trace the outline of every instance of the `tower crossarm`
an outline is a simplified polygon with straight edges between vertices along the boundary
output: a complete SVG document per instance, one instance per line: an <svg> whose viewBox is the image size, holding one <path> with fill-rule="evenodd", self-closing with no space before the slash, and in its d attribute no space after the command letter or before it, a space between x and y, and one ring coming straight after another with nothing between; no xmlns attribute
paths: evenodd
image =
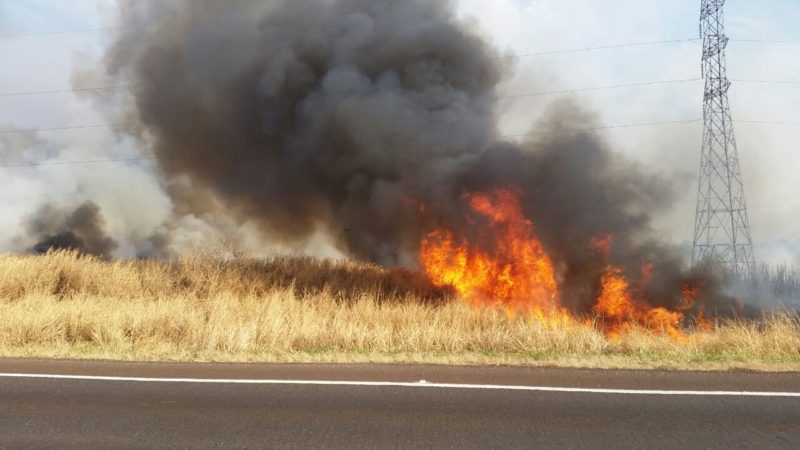
<svg viewBox="0 0 800 450"><path fill-rule="evenodd" d="M710 17L712 17L722 11L726 0L712 0L706 1L704 0L702 4L701 11L701 21L704 21Z"/></svg>

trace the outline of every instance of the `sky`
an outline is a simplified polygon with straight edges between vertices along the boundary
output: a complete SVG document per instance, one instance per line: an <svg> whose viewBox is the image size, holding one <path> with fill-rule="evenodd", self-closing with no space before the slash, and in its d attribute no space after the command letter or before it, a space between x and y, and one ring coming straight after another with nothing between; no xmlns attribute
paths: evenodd
<svg viewBox="0 0 800 450"><path fill-rule="evenodd" d="M600 127L701 119L703 83L700 79L700 45L694 40L698 35L699 0L458 0L459 13L513 60L515 71L503 84L500 95L514 97L501 100L500 126L504 135L513 136L534 131L536 121L552 103L570 97L594 113ZM98 65L105 47L118 23L115 0L0 0L0 143L0 159L6 164L35 161L55 162L135 157L140 154L135 144L107 129L55 130L33 134L3 132L16 129L73 127L108 123L108 111L98 111L95 104L74 93L41 93L102 85L102 79L92 84L74 74ZM732 40L728 47L729 77L735 80L729 96L735 120L771 122L766 124L737 123L736 128L757 255L764 262L800 265L800 180L800 107L800 42L800 33L795 22L800 15L800 3L795 0L729 0L726 5L727 31ZM125 237L120 253L132 252L134 243L155 231L172 214L172 206L148 162L0 168L0 251L27 245L21 223L44 201L57 202L91 194L104 212L112 235ZM676 204L659 207L654 226L666 240L688 248L693 232L702 125L696 122L601 130L612 148L676 181L678 188ZM657 82L644 86L542 95L557 91ZM564 50L678 40L667 43L570 52ZM4 95L37 92L33 95Z"/></svg>

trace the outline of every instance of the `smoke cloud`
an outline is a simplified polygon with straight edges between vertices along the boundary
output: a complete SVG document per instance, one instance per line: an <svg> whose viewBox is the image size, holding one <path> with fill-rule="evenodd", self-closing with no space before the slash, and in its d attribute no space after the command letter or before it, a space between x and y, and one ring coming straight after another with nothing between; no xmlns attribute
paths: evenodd
<svg viewBox="0 0 800 450"><path fill-rule="evenodd" d="M678 250L660 242L651 228L650 210L669 206L674 201L675 193L672 181L647 171L615 153L593 132L579 131L597 126L592 117L572 102L563 102L555 107L545 121L534 126L529 140L520 144L499 143L488 148L473 166L461 176L460 183L470 190L484 190L509 183L522 189L525 195L526 215L532 218L539 236L562 271L562 286L565 303L575 309L588 308L587 299L592 299L598 288L596 284L607 263L602 254L592 250L591 242L598 237L611 236L611 261L622 266L629 275L639 275L645 262L655 268L645 296L660 306L674 305L679 298L676 288L682 285L684 263Z"/></svg>
<svg viewBox="0 0 800 450"><path fill-rule="evenodd" d="M575 103L563 102L521 143L507 141L497 133L496 89L512 69L510 59L475 31L474 25L457 17L453 0L344 0L238 1L196 0L184 2L122 1L123 30L105 57L110 74L134 85L132 114L142 123L137 135L156 157L178 211L187 214L220 214L252 226L269 239L287 243L305 242L323 232L347 256L387 265L416 266L420 237L434 226L449 226L466 234L481 232L466 218L463 192L510 187L521 190L526 211L563 279L564 302L575 309L588 308L605 262L590 250L591 239L607 234L614 236L612 260L636 274L646 261L656 267L647 297L662 305L677 304L684 267L679 254L654 238L649 212L674 202L673 183L617 156L595 133L577 130L593 127L593 117Z"/></svg>
<svg viewBox="0 0 800 450"><path fill-rule="evenodd" d="M504 59L481 38L455 19L453 1L247 1L225 4L214 1L172 2L132 2L123 4L124 17L131 30L120 37L108 56L110 68L137 84L135 106L163 170L171 177L174 196L192 212L221 208L245 221L256 221L271 239L302 241L321 230L330 235L345 254L385 264L413 264L409 250L419 238L419 226L412 201L430 200L442 191L451 191L454 174L477 159L494 136L494 88L502 79Z"/></svg>
<svg viewBox="0 0 800 450"><path fill-rule="evenodd" d="M104 220L99 207L91 202L86 202L70 212L65 211L49 205L43 207L29 219L26 227L29 235L38 241L31 250L36 253L45 253L52 250L75 250L85 254L107 258L111 257L113 252L118 246L117 242L106 235Z"/></svg>

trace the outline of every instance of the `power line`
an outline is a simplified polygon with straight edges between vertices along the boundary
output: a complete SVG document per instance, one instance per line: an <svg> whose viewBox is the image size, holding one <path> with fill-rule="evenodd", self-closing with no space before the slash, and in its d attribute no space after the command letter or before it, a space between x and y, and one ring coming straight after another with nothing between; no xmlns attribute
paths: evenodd
<svg viewBox="0 0 800 450"><path fill-rule="evenodd" d="M624 88L683 83L701 81L700 78L688 79L665 80L624 84L596 87L578 88L565 90L518 94L503 96L497 98L504 99L537 96L565 94L591 91ZM0 93L0 97L31 96L68 93L74 93L98 91L127 89L138 86L138 84L124 84L120 85L87 87L69 89L53 90L29 91ZM766 83L769 81L759 81L758 82Z"/></svg>
<svg viewBox="0 0 800 450"><path fill-rule="evenodd" d="M45 95L52 94L73 93L97 91L110 90L126 89L137 86L136 84L125 84L121 85L105 86L92 87L74 88L70 89L54 90L29 91L25 92L12 92L0 93L0 97L29 96Z"/></svg>
<svg viewBox="0 0 800 450"><path fill-rule="evenodd" d="M786 125L793 126L800 125L800 122L780 121L773 121L751 120L733 120L734 123L752 124L775 125Z"/></svg>
<svg viewBox="0 0 800 450"><path fill-rule="evenodd" d="M611 49L659 45L675 43L698 43L701 41L696 38L689 38L687 39L679 39L625 43L615 44L600 46L578 48L549 51L530 53L525 53L506 56L507 59L512 59L528 57L542 56L572 53L595 51Z"/></svg>
<svg viewBox="0 0 800 450"><path fill-rule="evenodd" d="M529 97L555 95L559 95L575 93L615 89L661 85L697 82L703 80L699 78L694 78L692 79L686 79L668 80L622 84L608 86L580 88L552 91L547 91L531 93L510 95L499 97L499 99L512 99Z"/></svg>
<svg viewBox="0 0 800 450"><path fill-rule="evenodd" d="M603 126L580 128L564 129L563 132L578 132L599 131L619 129L637 128L646 127L667 125L696 124L702 123L704 119L699 118L697 119L691 119L667 121L659 121ZM772 121L740 120L734 120L733 123L748 124L786 125L793 126L800 125L800 122ZM505 135L499 136L502 138L513 138L539 134L546 134L550 131L533 131L526 133Z"/></svg>
<svg viewBox="0 0 800 450"><path fill-rule="evenodd" d="M684 38L682 39L677 39L610 44L608 45L555 50L538 52L525 53L521 53L505 56L504 59L517 59L542 56L547 56L597 51L624 48L628 48L681 43L687 43L700 44L701 40L697 38ZM59 45L57 46L29 48L19 49L0 49L0 52L23 52L41 50L61 49L64 48L68 49L75 48L72 46ZM734 42L763 43L791 44L800 43L800 41L760 40L736 39L730 39Z"/></svg>
<svg viewBox="0 0 800 450"><path fill-rule="evenodd" d="M623 43L598 46L563 49L547 51L514 54L503 57L503 59L518 59L534 57L560 55L626 48L630 48L681 43L702 44L701 40L694 38L686 38L684 39L677 39L653 41ZM35 51L61 50L62 49L72 50L79 47L68 45L55 45L51 46L22 48L0 48L0 53L19 53ZM800 41L782 41L760 40L745 40L731 39L730 42L764 43L787 44L800 44Z"/></svg>
<svg viewBox="0 0 800 450"><path fill-rule="evenodd" d="M603 126L580 128L564 129L563 132L580 132L597 131L645 127L666 125L687 124L701 123L703 119L686 119L684 120L662 121L621 124L607 126ZM523 137L533 135L550 133L548 131L534 131L520 134L503 135L499 137L503 138L510 138Z"/></svg>
<svg viewBox="0 0 800 450"><path fill-rule="evenodd" d="M765 80L743 79L729 79L733 82L744 83L772 84L785 84L789 85L794 84L800 84L800 81L796 80Z"/></svg>
<svg viewBox="0 0 800 450"><path fill-rule="evenodd" d="M70 45L60 44L58 45L32 47L10 48L6 48L0 47L0 54L17 53L27 53L39 51L64 50L74 51L85 50L90 50L92 44Z"/></svg>
<svg viewBox="0 0 800 450"><path fill-rule="evenodd" d="M762 43L783 44L800 44L800 40L774 40L752 39L730 39L734 42L755 43Z"/></svg>
<svg viewBox="0 0 800 450"><path fill-rule="evenodd" d="M52 132L87 129L116 128L128 127L136 125L132 123L122 123L118 124L101 124L63 127L43 128L36 128L14 129L0 130L0 133L21 133L44 132ZM570 130L566 131L583 131L638 127L657 125L675 124L682 123L690 123L699 121L702 119L688 119L690 120L667 121L617 125ZM512 137L526 135L522 134L520 135L509 135L500 137ZM788 124L791 122L776 122L783 124Z"/></svg>
<svg viewBox="0 0 800 450"><path fill-rule="evenodd" d="M83 165L87 165L109 163L117 163L138 162L151 161L155 159L154 157L138 157L134 158L101 159L91 160L67 161L57 161L35 162L24 163L0 164L0 168L20 168L33 167L56 166Z"/></svg>
<svg viewBox="0 0 800 450"><path fill-rule="evenodd" d="M677 39L653 41L635 42L612 44L608 45L567 49L539 52L517 54L506 56L507 59L560 54L585 52L621 48L660 45L674 43L700 43L700 40L696 38L685 38L683 39ZM73 48L73 46L57 45L58 46L25 48L21 49L0 49L0 52L17 52L39 50L45 50L67 48Z"/></svg>
<svg viewBox="0 0 800 450"><path fill-rule="evenodd" d="M61 35L76 34L115 31L126 27L118 26L120 27L101 27L65 30L41 32L28 32L22 33L0 34L0 38L19 38L23 37L46 36Z"/></svg>
<svg viewBox="0 0 800 450"><path fill-rule="evenodd" d="M518 94L514 94L497 97L500 99L508 99L541 96L567 94L594 91L661 85L690 83L702 81L702 78L692 78L690 79L662 80L594 87L579 88L560 90ZM129 89L138 86L138 84L121 84L123 85L95 86L78 88L54 90L29 91L0 93L0 97L33 96L55 94L89 92L96 91ZM782 84L789 85L800 84L800 80L767 80L745 79L731 79L732 82L743 83L774 84Z"/></svg>
<svg viewBox="0 0 800 450"><path fill-rule="evenodd" d="M121 123L117 124L98 124L92 125L70 126L46 128L30 128L10 129L0 130L0 134L26 133L43 132L55 132L73 130L108 128L120 128L134 126L137 124L131 123Z"/></svg>
<svg viewBox="0 0 800 450"><path fill-rule="evenodd" d="M74 126L43 128L29 128L0 130L0 134L11 133L59 132L64 131L90 129L117 128L124 128L136 126L139 124L131 123L111 123L107 124L98 124ZM686 120L661 121L627 124L575 129L567 129L564 131L586 131L641 127L660 125L679 124L702 122L702 119L684 119ZM782 121L733 120L734 123L760 124L783 125L800 125L800 122ZM514 135L505 135L500 137L514 137L527 135L531 133L525 133Z"/></svg>

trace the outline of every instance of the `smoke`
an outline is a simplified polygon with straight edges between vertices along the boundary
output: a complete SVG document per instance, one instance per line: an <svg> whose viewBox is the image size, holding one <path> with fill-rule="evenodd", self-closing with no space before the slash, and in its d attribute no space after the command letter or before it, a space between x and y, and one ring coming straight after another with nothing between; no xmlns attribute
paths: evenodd
<svg viewBox="0 0 800 450"><path fill-rule="evenodd" d="M163 171L170 177L173 196L192 213L221 209L243 221L257 221L262 232L274 240L301 242L321 231L329 235L345 254L385 264L412 264L414 259L408 251L419 238L419 225L411 200L429 200L465 165L475 160L494 137L494 89L503 77L504 59L484 40L455 19L453 1L253 1L245 0L230 4L213 1L171 2L126 2L121 6L127 27L108 55L109 68L136 85L135 107Z"/></svg>
<svg viewBox="0 0 800 450"><path fill-rule="evenodd" d="M70 164L75 161L90 161L131 156L137 150L129 148L130 142L112 137L97 139L85 139L81 136L61 140L61 136L41 135L34 133L0 133L0 158L6 167L1 168L4 184L0 194L0 251L30 252L36 244L48 237L58 235L66 219L80 204L93 203L102 211L103 233L118 243L109 256L127 258L138 256L152 245L153 235L167 233L183 233L182 222L168 228L173 211L171 199L162 189L160 177L149 162L134 163ZM32 218L41 224L31 231ZM171 246L179 250L183 244L177 241ZM52 224L45 223L48 216L54 220Z"/></svg>
<svg viewBox="0 0 800 450"><path fill-rule="evenodd" d="M563 280L564 302L573 309L588 309L606 261L591 251L591 240L604 234L615 237L611 259L635 275L645 263L655 266L646 297L659 305L675 305L680 299L680 284L689 279L678 251L659 242L651 227L651 212L674 203L676 183L621 158L595 133L575 130L593 127L593 116L573 102L559 103L522 143L510 142L497 134L496 88L511 72L510 59L475 31L476 26L457 17L453 0L348 0L236 1L196 0L189 2L121 2L124 27L105 57L109 74L134 86L131 114L142 123L136 135L155 155L179 214L229 217L274 241L291 246L325 234L344 255L386 265L416 266L421 236L433 227L446 226L466 234L480 232L468 219L461 199L464 192L510 187L521 190L525 208Z"/></svg>
<svg viewBox="0 0 800 450"><path fill-rule="evenodd" d="M106 258L110 258L113 252L118 246L117 242L106 235L104 220L99 207L91 202L86 202L70 212L62 210L50 205L45 205L29 218L26 228L30 236L38 240L31 250L36 253L45 253L52 250L75 250L82 253Z"/></svg>
<svg viewBox="0 0 800 450"><path fill-rule="evenodd" d="M532 218L538 234L554 261L561 266L564 302L575 309L586 309L598 288L596 284L607 263L603 255L592 250L591 241L599 237L610 236L612 241L610 260L624 268L628 274L639 275L644 264L652 264L655 269L645 295L660 306L673 305L678 299L676 290L682 283L684 264L678 250L660 242L651 228L651 211L669 206L675 199L675 185L672 181L622 158L594 133L583 130L597 126L592 116L584 111L575 103L567 101L556 105L545 120L532 128L531 138L519 145L504 143L495 144L486 150L478 162L462 175L460 182L470 190L483 190L505 184L521 187L526 199L526 215Z"/></svg>

